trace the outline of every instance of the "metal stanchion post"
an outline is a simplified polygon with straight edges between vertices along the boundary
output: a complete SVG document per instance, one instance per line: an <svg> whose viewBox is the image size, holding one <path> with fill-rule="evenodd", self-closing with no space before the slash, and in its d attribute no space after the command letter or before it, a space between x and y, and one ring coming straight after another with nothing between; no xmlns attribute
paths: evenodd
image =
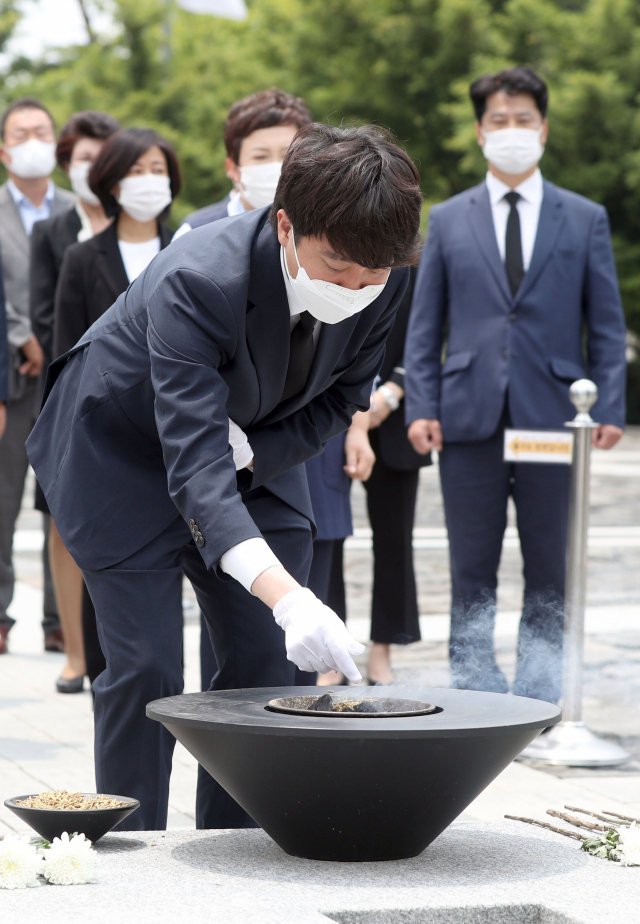
<svg viewBox="0 0 640 924"><path fill-rule="evenodd" d="M616 766L628 760L630 755L617 744L603 740L588 729L582 719L582 704L585 602L586 593L591 439L593 429L600 425L593 421L589 413L598 396L597 385L586 378L573 383L570 390L570 398L577 410L576 418L566 424L574 432L569 507L563 666L562 722L540 736L522 752L521 756L555 765L576 766Z"/></svg>

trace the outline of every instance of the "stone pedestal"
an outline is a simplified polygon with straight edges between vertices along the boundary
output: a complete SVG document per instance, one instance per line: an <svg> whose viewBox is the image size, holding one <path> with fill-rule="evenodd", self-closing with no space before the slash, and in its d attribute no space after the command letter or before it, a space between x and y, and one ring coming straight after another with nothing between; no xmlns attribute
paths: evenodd
<svg viewBox="0 0 640 924"><path fill-rule="evenodd" d="M302 860L289 857L260 830L220 831L125 832L107 836L98 844L98 883L71 887L44 886L27 890L0 892L2 924L20 924L32 920L42 924L140 924L143 920L159 924L416 924L600 924L604 921L637 921L639 912L640 867L628 868L586 855L574 841L513 822L490 824L455 822L417 859L379 863L342 863Z"/></svg>

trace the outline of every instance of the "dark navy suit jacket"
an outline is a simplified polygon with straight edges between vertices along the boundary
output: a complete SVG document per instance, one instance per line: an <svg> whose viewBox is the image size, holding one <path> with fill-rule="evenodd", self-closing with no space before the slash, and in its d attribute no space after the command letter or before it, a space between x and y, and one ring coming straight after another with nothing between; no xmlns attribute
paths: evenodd
<svg viewBox="0 0 640 924"><path fill-rule="evenodd" d="M207 224L228 217L229 194L224 199L195 211L186 217L185 222L189 224L192 230Z"/></svg>
<svg viewBox="0 0 640 924"><path fill-rule="evenodd" d="M441 420L445 441L468 441L488 438L497 430L507 394L512 425L523 428L560 428L576 415L567 395L571 382L586 375L598 385L599 399L591 414L599 423L625 426L625 325L605 208L546 181L532 261L514 298L511 294L505 269L499 253L486 183L482 184L432 208L427 239L417 277L405 352L406 384L406 423L422 418ZM446 360L441 359L446 340Z"/></svg>
<svg viewBox="0 0 640 924"><path fill-rule="evenodd" d="M208 568L216 565L224 552L238 542L260 535L240 497L228 434L228 417L246 431L255 454L255 470L249 487L263 486L312 520L303 462L320 453L327 440L348 427L355 410L368 408L372 381L383 359L385 341L407 281L408 269L393 270L382 294L362 312L336 325L323 325L306 386L301 394L280 403L289 359L290 317L280 262L280 246L268 223L268 208L192 230L166 248L66 356L53 363L48 374L45 405L27 444L30 458L64 542L81 568L91 570L111 566L147 544L179 514L196 522L206 542L199 550Z"/></svg>

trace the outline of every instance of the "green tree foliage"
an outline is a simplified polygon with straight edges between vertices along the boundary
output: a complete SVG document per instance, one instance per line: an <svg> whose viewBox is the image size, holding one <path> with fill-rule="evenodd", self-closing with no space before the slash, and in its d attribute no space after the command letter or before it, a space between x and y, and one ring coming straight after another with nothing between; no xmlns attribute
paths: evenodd
<svg viewBox="0 0 640 924"><path fill-rule="evenodd" d="M80 108L104 108L128 124L155 126L177 145L186 182L175 216L179 219L189 210L221 197L229 187L223 168L222 124L231 102L259 88L275 84L306 97L317 119L333 122L374 121L392 128L419 164L427 203L443 199L479 181L487 168L475 141L468 83L482 73L520 62L534 66L550 84L550 138L542 165L550 180L605 204L610 214L629 326L640 333L640 119L640 4L635 0L248 0L251 15L244 24L186 13L164 0L113 0L116 34L79 47L62 48L54 59L11 62L0 94L6 102L25 93L40 95L60 121ZM14 1L0 0L0 51L17 18Z"/></svg>

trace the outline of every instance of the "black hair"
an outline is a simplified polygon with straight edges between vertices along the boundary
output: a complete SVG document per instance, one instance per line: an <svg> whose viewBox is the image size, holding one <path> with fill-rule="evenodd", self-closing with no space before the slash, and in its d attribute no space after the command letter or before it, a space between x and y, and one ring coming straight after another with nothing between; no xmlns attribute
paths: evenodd
<svg viewBox="0 0 640 924"><path fill-rule="evenodd" d="M166 139L152 129L142 128L126 128L116 132L108 138L90 170L88 181L90 187L100 200L107 216L115 216L120 212L121 208L111 191L126 175L139 158L152 146L158 146L163 153L167 164L172 198L176 199L181 187L181 175L178 161L174 149ZM164 219L170 210L170 205L158 217L158 221Z"/></svg>
<svg viewBox="0 0 640 924"><path fill-rule="evenodd" d="M45 113L49 118L55 132L55 121L46 106L34 97L24 97L15 101L9 105L0 118L0 137L4 142L6 123L11 114L26 109L38 109Z"/></svg>
<svg viewBox="0 0 640 924"><path fill-rule="evenodd" d="M75 145L82 138L90 138L100 140L105 140L120 128L120 124L116 118L105 112L88 110L76 113L70 117L61 130L56 150L56 158L60 167L65 168L70 162Z"/></svg>
<svg viewBox="0 0 640 924"><path fill-rule="evenodd" d="M239 161L240 151L243 140L255 131L280 125L291 125L298 129L312 122L312 116L304 100L277 88L273 87L266 90L259 91L235 103L230 110L224 126L224 138L227 154L237 165Z"/></svg>
<svg viewBox="0 0 640 924"><path fill-rule="evenodd" d="M416 261L419 248L419 231L422 199L417 168L389 131L371 125L349 128L337 128L315 122L299 131L285 157L270 217L273 229L277 232L277 211L282 208L290 219L296 237L326 237L333 250L345 258L362 266L374 269L407 265Z"/></svg>
<svg viewBox="0 0 640 924"><path fill-rule="evenodd" d="M496 74L487 74L474 81L470 87L470 95L475 112L477 121L481 121L485 111L487 98L491 95L502 90L511 97L524 92L532 96L542 117L546 117L548 102L548 91L547 84L528 66L520 65L502 71Z"/></svg>

